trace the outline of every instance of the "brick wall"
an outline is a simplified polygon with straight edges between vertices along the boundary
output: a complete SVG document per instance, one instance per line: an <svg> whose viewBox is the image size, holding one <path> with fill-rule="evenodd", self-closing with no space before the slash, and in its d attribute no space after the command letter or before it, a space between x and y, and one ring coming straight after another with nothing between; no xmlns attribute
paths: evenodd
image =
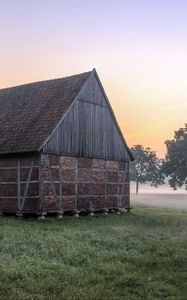
<svg viewBox="0 0 187 300"><path fill-rule="evenodd" d="M60 209L64 211L74 211L78 210L81 211L107 209L111 209L121 207L129 207L129 167L128 163L95 159L83 158L68 157L48 155L44 155L43 164L43 188L44 210L51 211L55 211Z"/></svg>
<svg viewBox="0 0 187 300"><path fill-rule="evenodd" d="M49 155L42 155L41 164L39 155L26 155L18 157L0 157L0 211L5 212L16 212L20 211L34 213L42 210L51 212L66 211L85 211L116 208L121 207L129 207L129 168L128 163L95 159L68 157ZM30 180L28 181L30 175Z"/></svg>
<svg viewBox="0 0 187 300"><path fill-rule="evenodd" d="M18 157L0 157L0 211L7 212L18 212L19 210L18 198L20 198L20 203L21 205L25 195L23 211L28 212L33 212L38 211L39 207L39 155L25 155ZM28 188L26 186L29 174L29 170L31 169L32 162L33 160L33 166L29 183Z"/></svg>

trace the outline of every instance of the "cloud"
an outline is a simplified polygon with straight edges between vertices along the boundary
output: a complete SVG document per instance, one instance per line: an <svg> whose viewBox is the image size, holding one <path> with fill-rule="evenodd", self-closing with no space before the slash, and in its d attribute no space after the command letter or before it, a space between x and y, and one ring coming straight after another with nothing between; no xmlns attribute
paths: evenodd
<svg viewBox="0 0 187 300"><path fill-rule="evenodd" d="M187 102L183 102L185 103L181 103L176 105L166 106L161 109L165 110L172 110L179 109L185 107L187 107Z"/></svg>

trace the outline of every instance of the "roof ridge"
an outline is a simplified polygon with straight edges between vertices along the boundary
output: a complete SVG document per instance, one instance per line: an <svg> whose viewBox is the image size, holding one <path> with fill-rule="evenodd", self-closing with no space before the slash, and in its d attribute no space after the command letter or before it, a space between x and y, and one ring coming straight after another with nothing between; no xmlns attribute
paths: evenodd
<svg viewBox="0 0 187 300"><path fill-rule="evenodd" d="M75 74L62 77L49 79L36 81L26 83L10 86L11 87L0 88L0 92L3 91L20 87L23 87L32 85L36 85L38 84L50 82L59 80L70 79L74 77L82 76L87 74L87 75L92 73L94 69L91 71L89 71Z"/></svg>

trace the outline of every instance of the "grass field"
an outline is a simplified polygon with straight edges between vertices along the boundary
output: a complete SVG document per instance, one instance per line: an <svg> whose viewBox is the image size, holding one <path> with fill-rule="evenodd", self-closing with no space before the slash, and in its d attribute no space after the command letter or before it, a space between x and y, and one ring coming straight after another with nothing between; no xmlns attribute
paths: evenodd
<svg viewBox="0 0 187 300"><path fill-rule="evenodd" d="M156 299L183 300L187 299L187 211L155 208L139 205L135 205L132 215L128 214L101 216L92 218L87 216L76 219L66 216L63 221L52 218L48 218L45 222L29 219L21 221L14 218L0 218L0 299L13 299L18 300L25 299L82 299L101 299L114 300L121 299L125 300L148 299L152 300Z"/></svg>

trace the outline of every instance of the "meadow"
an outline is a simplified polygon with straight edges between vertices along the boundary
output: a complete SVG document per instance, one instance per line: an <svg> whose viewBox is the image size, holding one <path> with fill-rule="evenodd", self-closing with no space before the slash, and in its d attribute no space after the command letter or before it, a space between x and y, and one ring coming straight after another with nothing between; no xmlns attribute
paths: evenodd
<svg viewBox="0 0 187 300"><path fill-rule="evenodd" d="M120 215L112 213L107 216L99 215L94 217L83 216L78 219L69 216L61 220L51 217L42 222L35 219L18 220L13 217L1 217L0 222L0 299L32 300L55 299L82 299L90 300L94 299L121 300L153 299L183 300L187 299L187 211L152 207L141 204L134 204L133 214L124 213Z"/></svg>

